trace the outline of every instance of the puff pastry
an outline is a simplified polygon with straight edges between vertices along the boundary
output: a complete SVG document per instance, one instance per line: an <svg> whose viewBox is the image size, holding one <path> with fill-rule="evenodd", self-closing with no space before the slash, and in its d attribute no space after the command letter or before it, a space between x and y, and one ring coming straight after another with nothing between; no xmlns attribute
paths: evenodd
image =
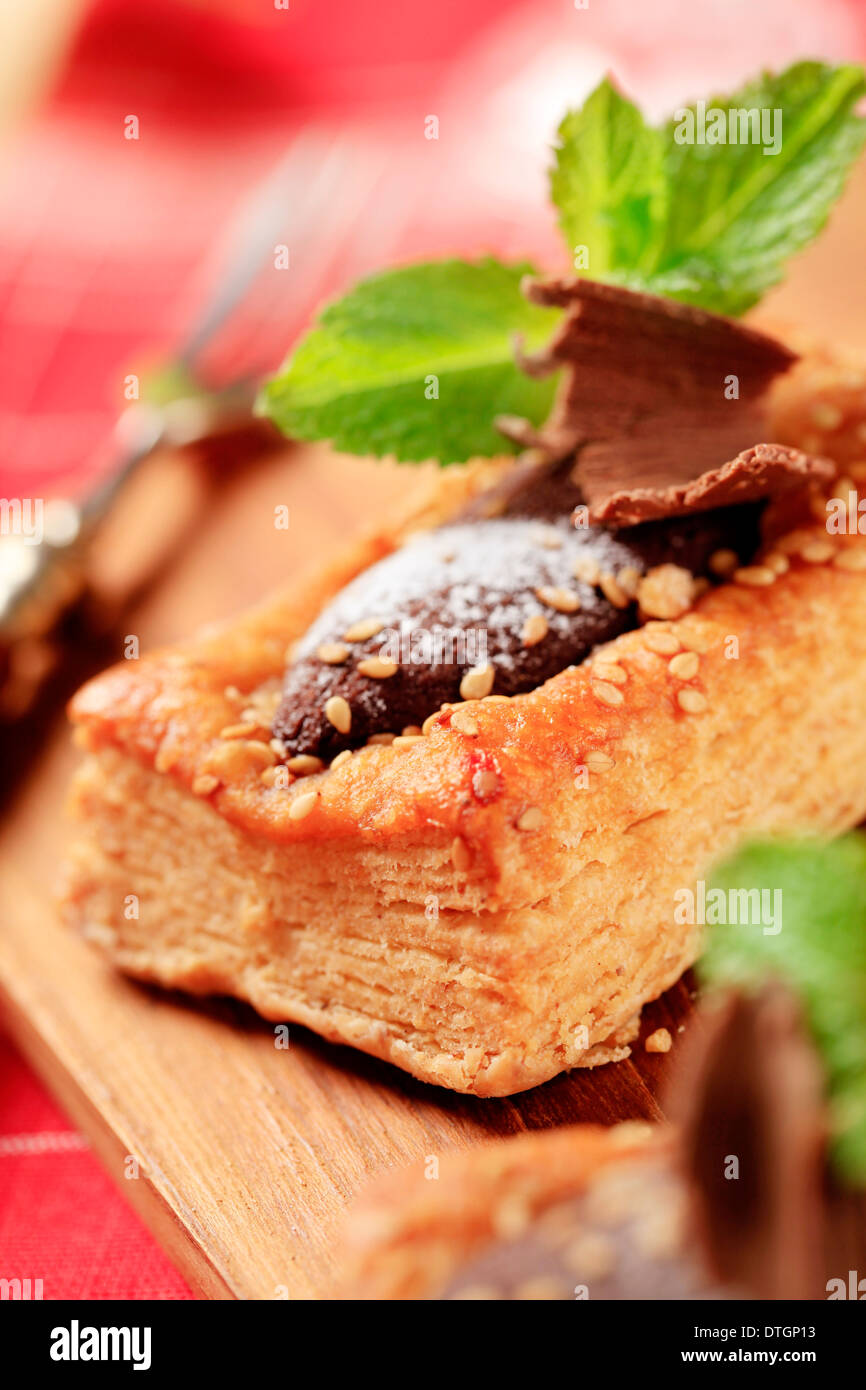
<svg viewBox="0 0 866 1390"><path fill-rule="evenodd" d="M269 731L286 652L336 590L418 527L444 521L508 465L446 473L408 516L375 533L327 569L215 633L116 667L85 686L71 706L88 754L75 781L72 805L81 827L71 862L67 900L72 919L129 974L192 992L236 994L269 1019L295 1021L395 1064L424 1080L482 1096L503 1096L541 1083L564 1069L621 1058L634 1035L641 1006L671 986L694 959L700 926L675 921L675 898L746 831L812 826L835 833L866 816L866 577L863 538L829 535L817 515L773 545L770 564L705 593L685 617L628 631L535 691L504 702L479 699L447 713L423 737L359 749L320 775L276 785ZM778 419L796 421L811 388L808 363L787 381ZM832 456L836 424L812 411L810 430ZM811 400L826 405L837 383L821 367ZM497 795L478 797L478 769L491 773ZM839 455L857 452L847 437Z"/></svg>

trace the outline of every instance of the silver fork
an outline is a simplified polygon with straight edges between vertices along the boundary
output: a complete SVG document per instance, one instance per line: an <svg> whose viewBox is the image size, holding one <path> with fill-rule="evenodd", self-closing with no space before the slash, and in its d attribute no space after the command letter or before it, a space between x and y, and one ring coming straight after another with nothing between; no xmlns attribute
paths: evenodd
<svg viewBox="0 0 866 1390"><path fill-rule="evenodd" d="M407 215L407 202L394 183L385 145L360 144L313 128L301 135L245 202L202 277L207 288L191 328L171 359L167 378L189 383L191 388L160 404L142 401L131 404L117 420L109 445L111 461L103 480L82 503L58 497L41 505L41 535L0 535L0 687L13 645L49 633L81 589L89 546L133 476L158 447L200 442L249 418L257 382L265 372L275 367L321 295L321 287L338 266L340 280L372 267L356 264L355 233L379 186L390 184L390 205L377 196L377 215L384 222L376 250L384 263ZM288 248L289 270L277 270L275 257L279 247Z"/></svg>

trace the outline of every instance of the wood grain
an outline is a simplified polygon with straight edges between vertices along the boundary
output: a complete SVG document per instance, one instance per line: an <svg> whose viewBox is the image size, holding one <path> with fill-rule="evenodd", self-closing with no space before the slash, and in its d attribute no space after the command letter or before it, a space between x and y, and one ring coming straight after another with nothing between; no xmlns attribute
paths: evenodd
<svg viewBox="0 0 866 1390"><path fill-rule="evenodd" d="M328 1298L340 1276L340 1230L347 1206L365 1182L388 1167L431 1154L444 1155L481 1139L587 1119L661 1118L658 1092L671 1058L646 1053L639 1041L630 1061L591 1072L577 1072L510 1100L478 1100L426 1087L400 1072L293 1027L289 1051L275 1050L273 1029L244 1007L224 1000L200 1004L125 981L58 921L52 897L63 855L65 786L75 757L62 721L47 740L0 834L0 999L10 1031L197 1292L210 1298ZM215 496L177 564L124 630L138 634L143 646L184 637L199 623L229 616L347 539L406 488L406 474L397 469L342 459L315 448L296 448L233 476ZM788 286L771 298L767 311L819 332L827 324L845 345L863 347L866 283L858 271L866 197L866 171L861 170L821 244L798 260ZM664 1024L676 1038L692 1007L688 979L645 1012L642 1036ZM172 514L170 488L146 515L149 526ZM290 507L289 531L274 530L274 506ZM139 1177L124 1176L130 1154L140 1163Z"/></svg>

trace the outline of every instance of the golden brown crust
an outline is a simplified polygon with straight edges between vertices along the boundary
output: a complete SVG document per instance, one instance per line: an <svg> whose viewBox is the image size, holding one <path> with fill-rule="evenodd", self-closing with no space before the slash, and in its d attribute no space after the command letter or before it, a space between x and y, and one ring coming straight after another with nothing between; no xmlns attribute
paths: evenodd
<svg viewBox="0 0 866 1390"><path fill-rule="evenodd" d="M619 1056L641 1006L668 988L694 959L700 926L674 921L674 900L746 831L810 827L835 833L866 815L866 724L861 713L866 660L866 540L857 536L828 536L819 522L781 541L764 565L704 595L685 618L630 631L536 691L507 702L472 702L435 720L426 738L405 747L366 747L330 771L284 788L268 785L267 729L236 740L219 736L240 717L232 685L249 701L282 673L286 647L345 580L398 543L410 527L440 520L496 471L495 466L443 477L415 516L370 537L329 569L239 620L184 646L115 667L79 692L71 711L93 753L76 795L87 842L71 882L74 914L130 972L190 989L222 988L249 999L268 1016L294 1019L395 1062L421 1078L482 1095L508 1095L568 1069ZM216 843L234 878L245 874L261 928L251 934L229 893L218 902L224 950L211 935L184 946L150 879L150 935L124 920L105 885L115 873L136 893L126 840L146 833L135 807L112 805L111 777L122 779L173 824L196 811L185 863L173 866L206 892L208 856ZM112 858L96 844L110 813L119 838ZM478 796L478 767L493 775L498 794ZM300 909L283 890L290 877Z"/></svg>

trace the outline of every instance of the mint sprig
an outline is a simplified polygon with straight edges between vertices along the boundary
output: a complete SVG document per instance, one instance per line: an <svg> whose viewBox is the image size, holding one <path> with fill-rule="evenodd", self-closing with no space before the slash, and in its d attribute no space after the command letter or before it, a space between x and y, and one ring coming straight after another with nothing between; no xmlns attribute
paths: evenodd
<svg viewBox="0 0 866 1390"><path fill-rule="evenodd" d="M866 88L862 68L804 61L705 104L723 111L782 112L779 153L765 155L763 143L680 143L675 136L681 117L653 128L607 79L561 125L550 188L569 250L569 268L596 279L675 298L721 313L740 315L781 277L784 261L818 234L866 137L866 122L852 112ZM514 341L519 336L530 351L549 339L557 313L524 303L518 285L530 266L505 265L490 259L474 263L454 259L412 266L371 277L326 309L291 357L262 390L257 409L297 439L329 439L339 449L415 462L436 457L442 464L498 454L509 447L492 424L499 414L519 415L538 425L548 413L555 382L528 378L514 363Z"/></svg>
<svg viewBox="0 0 866 1390"><path fill-rule="evenodd" d="M678 299L727 315L741 315L781 278L785 261L818 235L866 138L866 122L852 111L866 91L863 68L851 65L834 68L817 62L799 62L778 75L766 74L730 95L707 100L704 112L721 111L727 128L729 111L766 113L768 138L778 132L778 153L765 155L761 139L725 143L679 140L689 125L680 114L658 129L645 123L637 110L605 79L578 112L568 114L561 126L550 188L569 247L588 247L587 275ZM699 123L695 106L693 133L708 135L717 118Z"/></svg>
<svg viewBox="0 0 866 1390"><path fill-rule="evenodd" d="M703 982L719 987L736 986L752 991L774 977L788 983L802 1001L805 1017L824 1061L832 1128L832 1160L841 1177L853 1186L866 1186L866 836L857 833L833 843L758 843L744 849L713 874L711 887L726 892L745 890L781 890L781 930L774 934L757 925L715 925L708 930L698 973Z"/></svg>
<svg viewBox="0 0 866 1390"><path fill-rule="evenodd" d="M403 462L437 458L443 464L506 452L509 446L492 424L498 414L513 414L540 422L552 401L553 381L530 378L515 366L515 341L520 339L525 351L536 349L548 340L559 317L556 311L529 304L519 292L521 278L532 271L530 264L506 265L490 258L474 263L455 259L415 265L377 275L360 282L347 296L326 308L292 357L262 391L258 408L286 433L302 439L328 438L339 449L361 454L392 455Z"/></svg>

